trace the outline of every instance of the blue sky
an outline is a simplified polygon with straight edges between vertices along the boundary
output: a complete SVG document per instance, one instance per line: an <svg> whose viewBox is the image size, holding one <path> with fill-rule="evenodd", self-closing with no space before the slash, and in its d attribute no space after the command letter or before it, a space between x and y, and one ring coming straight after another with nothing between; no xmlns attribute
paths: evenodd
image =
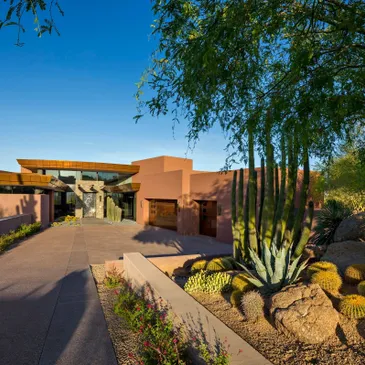
<svg viewBox="0 0 365 365"><path fill-rule="evenodd" d="M136 112L136 103L133 95L136 90L135 84L149 61L150 54L154 47L154 41L149 38L153 17L150 0L116 0L108 2L108 6L101 6L99 1L61 1L65 17L56 16L56 21L62 37L45 35L39 39L34 32L32 23L27 24L27 32L21 37L25 45L21 48L15 46L17 31L13 26L0 30L0 122L1 127L0 160L0 170L19 171L16 158L59 159L120 163L161 155L170 155L184 157L187 151L186 124L177 125L173 138L171 117L158 119L146 116L136 125L132 119ZM194 168L204 170L218 170L223 167L226 156L224 149L226 141L218 128L203 136L193 152L189 152L187 157L194 159ZM0 14L5 13L1 1Z"/></svg>

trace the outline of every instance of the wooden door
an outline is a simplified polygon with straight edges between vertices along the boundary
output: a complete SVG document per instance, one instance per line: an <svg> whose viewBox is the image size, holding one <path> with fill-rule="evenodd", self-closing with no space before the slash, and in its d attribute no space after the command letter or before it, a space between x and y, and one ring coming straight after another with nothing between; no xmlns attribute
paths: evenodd
<svg viewBox="0 0 365 365"><path fill-rule="evenodd" d="M177 200L150 200L150 210L149 221L150 225L159 227L164 228L175 230L177 229Z"/></svg>
<svg viewBox="0 0 365 365"><path fill-rule="evenodd" d="M214 237L216 237L217 227L217 202L215 201L201 201L200 204L200 234L209 236Z"/></svg>

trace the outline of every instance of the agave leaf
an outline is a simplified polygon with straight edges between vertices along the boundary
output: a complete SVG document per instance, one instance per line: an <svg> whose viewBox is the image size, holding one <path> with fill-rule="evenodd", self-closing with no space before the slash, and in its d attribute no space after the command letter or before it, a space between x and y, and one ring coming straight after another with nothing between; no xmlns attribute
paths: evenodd
<svg viewBox="0 0 365 365"><path fill-rule="evenodd" d="M301 272L306 268L308 261L307 259L306 261L305 261L298 267L296 269L291 279L291 283L294 283L298 278Z"/></svg>
<svg viewBox="0 0 365 365"><path fill-rule="evenodd" d="M262 262L258 256L255 251L254 251L250 248L249 250L253 265L254 265L254 268L258 276L265 282L269 281L268 280L268 277L265 265Z"/></svg>
<svg viewBox="0 0 365 365"><path fill-rule="evenodd" d="M271 256L272 258L271 252L267 245L264 242L263 247L263 257L267 272L269 277L272 277L273 275L273 270L271 264Z"/></svg>
<svg viewBox="0 0 365 365"><path fill-rule="evenodd" d="M276 284L282 282L285 277L284 275L284 271L285 259L286 258L285 253L285 248L281 248L275 257L275 269L274 274L271 279L272 284Z"/></svg>
<svg viewBox="0 0 365 365"><path fill-rule="evenodd" d="M301 256L300 256L294 260L290 266L289 270L288 271L287 275L285 279L286 284L291 283L291 278L292 278L296 268L299 262L299 260Z"/></svg>
<svg viewBox="0 0 365 365"><path fill-rule="evenodd" d="M242 264L238 262L237 261L237 265L245 270L248 275L247 280L248 280L254 285L257 287L261 287L264 286L264 283L262 282L257 278Z"/></svg>

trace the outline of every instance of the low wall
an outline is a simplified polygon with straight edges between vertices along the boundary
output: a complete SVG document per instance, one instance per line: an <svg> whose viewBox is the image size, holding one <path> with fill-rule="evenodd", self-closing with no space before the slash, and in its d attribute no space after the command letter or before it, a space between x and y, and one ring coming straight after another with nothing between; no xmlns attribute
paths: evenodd
<svg viewBox="0 0 365 365"><path fill-rule="evenodd" d="M42 194L0 194L0 218L3 218L27 214L33 215L33 221L36 222L38 221L42 223L43 228L47 227L49 223L49 196Z"/></svg>
<svg viewBox="0 0 365 365"><path fill-rule="evenodd" d="M0 235L5 234L12 230L16 230L21 224L29 224L34 223L32 214L21 214L23 215L19 215L10 217L0 218Z"/></svg>
<svg viewBox="0 0 365 365"><path fill-rule="evenodd" d="M126 277L131 283L134 288L138 289L146 286L150 286L155 296L160 297L170 306L172 311L184 325L189 334L194 335L205 334L207 342L213 347L219 343L223 344L226 338L230 346L229 351L231 358L230 365L262 365L271 363L252 347L188 294L171 280L147 259L139 253L126 253L124 256L124 272ZM194 363L198 363L196 358Z"/></svg>

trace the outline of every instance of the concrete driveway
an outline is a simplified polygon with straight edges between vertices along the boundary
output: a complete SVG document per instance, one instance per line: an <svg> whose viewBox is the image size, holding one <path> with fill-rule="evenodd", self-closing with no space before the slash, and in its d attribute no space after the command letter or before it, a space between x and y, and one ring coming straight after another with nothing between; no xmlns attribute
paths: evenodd
<svg viewBox="0 0 365 365"><path fill-rule="evenodd" d="M151 227L143 227L138 225L120 226L90 224L77 227L63 227L51 228L29 239L0 256L0 343L1 365L65 364L70 365L96 364L117 365L116 360L95 286L89 268L89 264L100 264L107 260L121 258L125 252L139 252L151 256L198 253L231 253L230 245L218 243L213 238L181 236L175 232Z"/></svg>

